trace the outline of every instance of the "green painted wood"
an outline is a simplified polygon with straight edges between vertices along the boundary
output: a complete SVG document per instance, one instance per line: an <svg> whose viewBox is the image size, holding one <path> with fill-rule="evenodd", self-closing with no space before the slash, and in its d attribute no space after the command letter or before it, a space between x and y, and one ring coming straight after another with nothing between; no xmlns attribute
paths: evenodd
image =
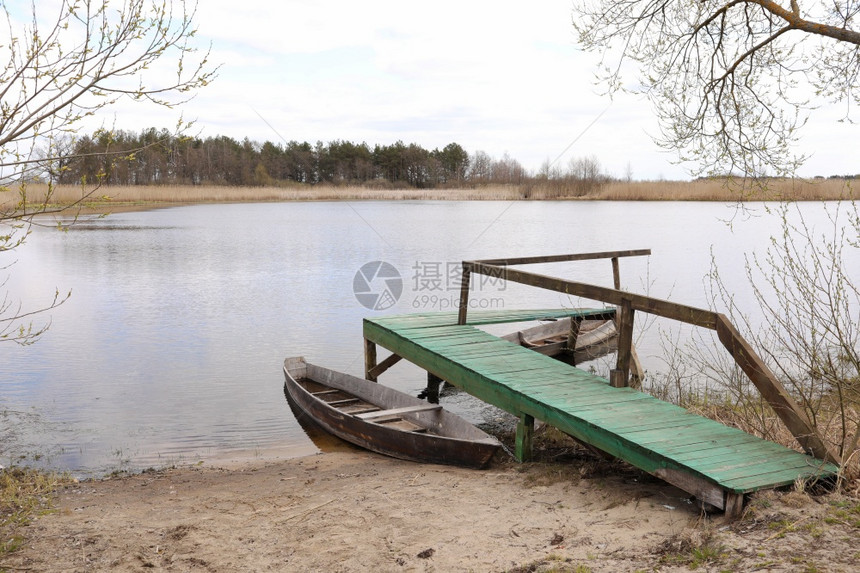
<svg viewBox="0 0 860 573"><path fill-rule="evenodd" d="M789 455L793 459L797 460L796 452L770 442L763 441L759 442L746 443L736 446L728 446L718 450L691 451L673 454L672 458L681 461L694 461L698 467L707 467L720 470L725 469L732 465L736 467L747 463L760 464L778 459L784 455Z"/></svg>
<svg viewBox="0 0 860 573"><path fill-rule="evenodd" d="M534 418L527 414L522 414L519 419L516 430L515 452L515 456L518 461L523 462L532 460L532 449L534 426Z"/></svg>
<svg viewBox="0 0 860 573"><path fill-rule="evenodd" d="M630 388L611 388L607 380L481 331L472 325L535 319L540 316L571 316L556 310L542 311L497 311L469 314L469 325L456 325L456 313L409 315L364 320L365 338L388 349L484 401L517 415L521 420L540 419L581 440L652 473L661 469L677 470L707 481L734 493L743 493L793 482L796 478L833 473L836 467L697 415ZM526 430L524 425L518 443L518 449L527 447Z"/></svg>
<svg viewBox="0 0 860 573"><path fill-rule="evenodd" d="M748 434L742 432L739 434L722 436L717 439L715 439L710 436L703 436L696 439L690 439L689 442L682 444L674 444L665 442L653 444L648 446L663 455L673 457L673 458L686 452L705 451L725 447L729 447L745 443L755 443L756 438Z"/></svg>
<svg viewBox="0 0 860 573"><path fill-rule="evenodd" d="M796 468L774 471L762 474L760 473L724 480L722 485L728 489L739 490L747 492L793 484L799 479L803 480L836 474L836 468L831 464L825 464L819 460L814 460L820 464L801 469Z"/></svg>
<svg viewBox="0 0 860 573"><path fill-rule="evenodd" d="M612 317L615 312L615 308L601 308L599 309L559 309L515 310L483 310L469 311L466 325L481 325L496 324L576 317L585 318ZM387 327L434 327L448 325L457 325L458 312L448 312L422 313L400 315L395 315L374 319L374 322Z"/></svg>

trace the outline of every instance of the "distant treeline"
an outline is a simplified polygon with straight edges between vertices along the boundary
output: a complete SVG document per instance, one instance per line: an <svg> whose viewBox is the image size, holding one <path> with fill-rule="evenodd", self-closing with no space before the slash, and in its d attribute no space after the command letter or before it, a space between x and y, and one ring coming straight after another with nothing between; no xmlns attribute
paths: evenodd
<svg viewBox="0 0 860 573"><path fill-rule="evenodd" d="M345 141L317 142L258 143L245 138L242 142L226 136L202 138L177 136L168 131L151 128L138 133L123 131L101 131L69 141L62 156L66 157L53 172L58 183L71 184L99 179L110 185L162 185L171 184L261 186L291 184L343 184L385 187L441 188L484 183L519 184L529 177L525 168L506 155L499 161L478 150L472 157L456 142L439 149L428 150L416 144L370 145Z"/></svg>
<svg viewBox="0 0 860 573"><path fill-rule="evenodd" d="M471 187L483 185L524 185L528 188L540 186L562 196L583 196L612 181L633 182L629 163L625 177L618 179L604 173L597 157L573 157L564 165L555 165L547 160L535 173L531 173L507 154L497 160L481 150L469 155L460 144L453 142L440 149L428 150L415 143L370 146L364 142L358 144L347 141L316 142L257 143L246 138L240 141L226 136L200 138L179 136L165 129L149 128L140 132L99 130L90 135L66 140L49 155L64 158L52 163L51 171L56 183L65 184L101 181L109 185L128 186L145 185L286 186L297 184L355 185L375 189L415 188L421 189ZM828 179L860 179L860 175L833 175ZM698 178L702 180L723 180L726 176Z"/></svg>

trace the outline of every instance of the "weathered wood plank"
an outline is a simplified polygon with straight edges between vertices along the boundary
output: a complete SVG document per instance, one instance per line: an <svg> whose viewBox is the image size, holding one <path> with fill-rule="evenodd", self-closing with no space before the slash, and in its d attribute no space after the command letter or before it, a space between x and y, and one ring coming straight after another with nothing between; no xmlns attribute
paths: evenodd
<svg viewBox="0 0 860 573"><path fill-rule="evenodd" d="M693 494L696 498L709 504L719 509L725 509L725 492L721 487L699 477L686 472L670 468L659 468L653 472L655 476L683 490Z"/></svg>
<svg viewBox="0 0 860 573"><path fill-rule="evenodd" d="M414 413L428 411L441 410L441 406L437 404L427 404L423 405L410 406L392 409L380 410L372 412L355 414L355 417L366 420L391 416L397 416L408 413Z"/></svg>

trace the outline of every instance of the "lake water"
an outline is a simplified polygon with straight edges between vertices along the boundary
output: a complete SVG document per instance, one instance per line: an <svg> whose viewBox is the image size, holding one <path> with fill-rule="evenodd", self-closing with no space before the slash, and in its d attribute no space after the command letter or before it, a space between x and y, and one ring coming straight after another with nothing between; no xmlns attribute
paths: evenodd
<svg viewBox="0 0 860 573"><path fill-rule="evenodd" d="M754 310L743 274L743 254L764 246L779 224L771 217L736 216L732 229L722 221L736 214L732 207L715 203L524 202L313 202L305 203L198 205L81 219L66 232L37 227L24 246L0 260L0 267L18 261L6 271L8 296L28 309L49 303L56 289L73 292L67 303L49 313L51 328L37 344L25 347L0 342L0 426L6 441L0 447L4 465L16 459L82 474L229 459L298 456L318 451L294 417L283 395L282 359L295 354L340 371L363 374L362 318L387 313L453 309L456 305L458 281L448 271L465 259L650 248L653 256L621 260L621 276L625 288L691 305L708 306L704 282L713 252L725 280L736 290L740 306ZM594 305L557 294L509 284L487 283L473 293L475 307L510 309ZM404 288L396 303L382 312L364 307L354 296L356 271L371 261L387 261L401 273ZM611 287L611 263L601 261L536 266L529 269ZM415 394L425 385L421 370L400 364L380 378L382 382ZM498 413L466 395L456 395L442 404L480 424ZM660 369L658 326L640 320L649 329L638 338L639 351L649 371ZM810 221L826 224L820 203L801 206Z"/></svg>

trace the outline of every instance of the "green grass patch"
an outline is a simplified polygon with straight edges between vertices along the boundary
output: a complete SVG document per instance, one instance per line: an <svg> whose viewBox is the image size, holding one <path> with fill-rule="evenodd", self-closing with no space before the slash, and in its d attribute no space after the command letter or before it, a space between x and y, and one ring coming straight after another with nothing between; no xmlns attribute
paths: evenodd
<svg viewBox="0 0 860 573"><path fill-rule="evenodd" d="M55 491L62 485L73 480L68 476L25 468L12 467L7 469L0 470L0 540L0 556L17 551L23 545L24 541L19 529L29 524L33 517L50 513Z"/></svg>

